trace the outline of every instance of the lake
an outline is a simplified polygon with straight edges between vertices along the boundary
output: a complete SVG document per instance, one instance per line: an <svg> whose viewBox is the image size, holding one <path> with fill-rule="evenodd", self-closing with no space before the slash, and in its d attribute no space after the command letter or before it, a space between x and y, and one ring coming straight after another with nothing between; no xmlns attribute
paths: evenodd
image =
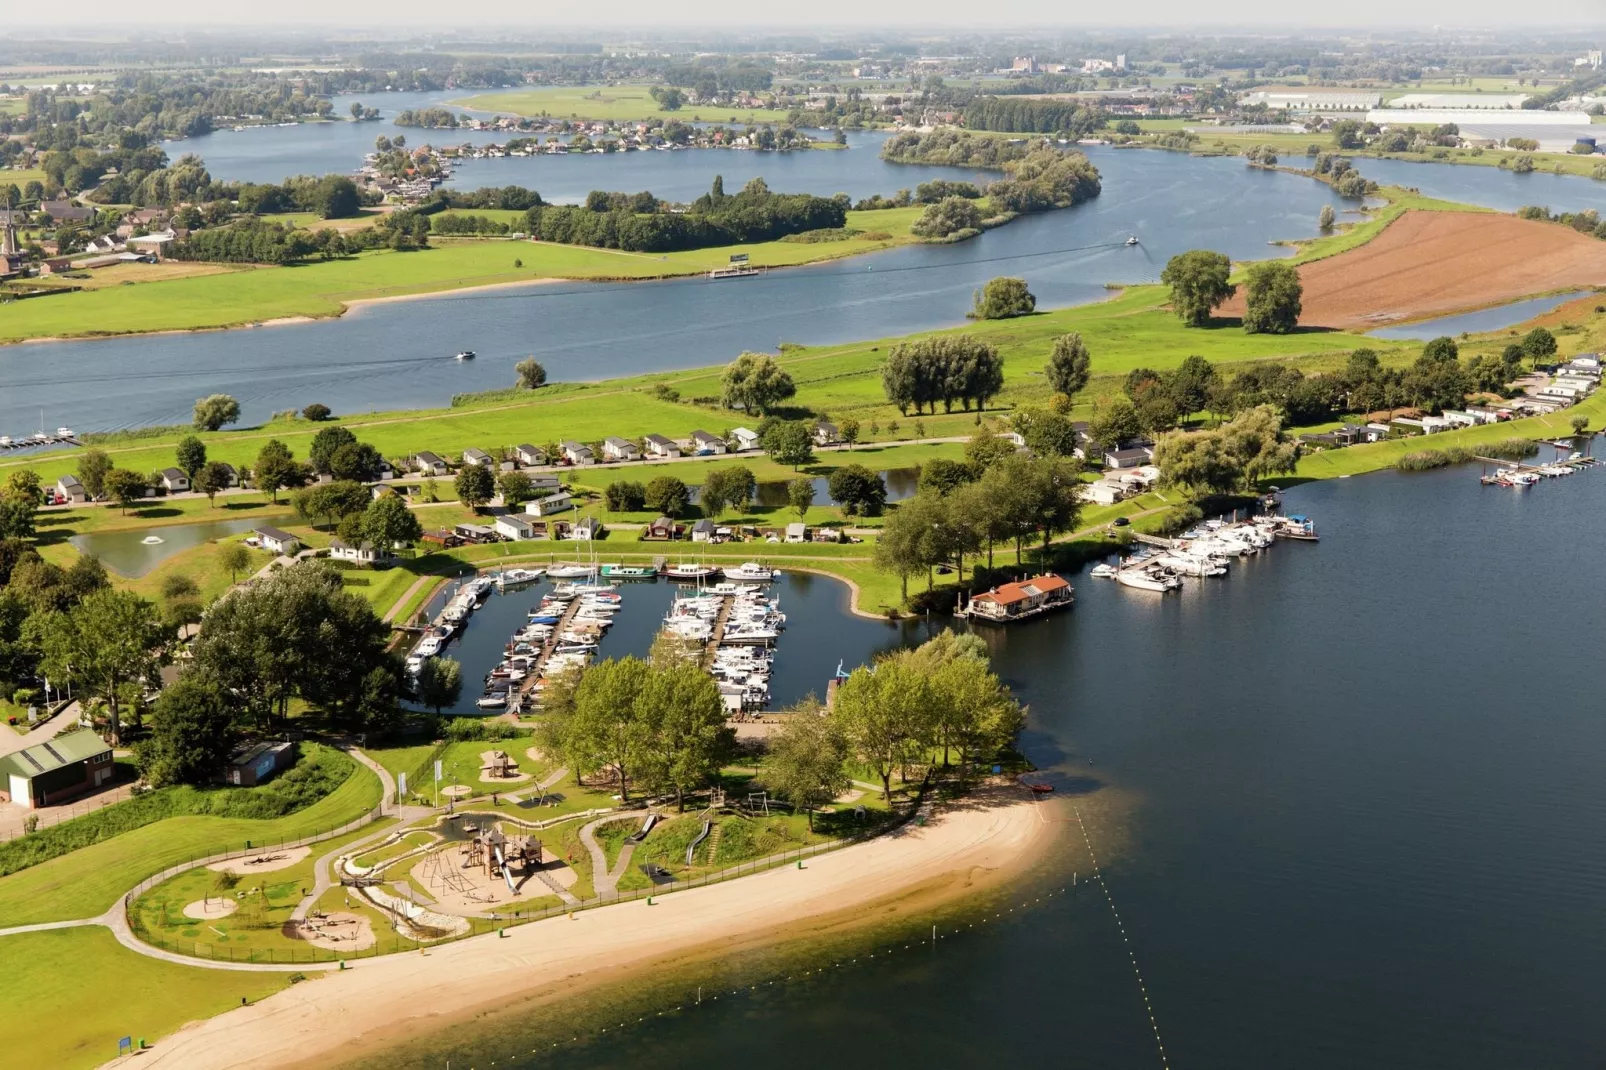
<svg viewBox="0 0 1606 1070"><path fill-rule="evenodd" d="M1151 597L1081 574L1072 612L987 636L999 670L1031 708L1023 749L1060 786L1057 842L1035 874L1000 902L1013 906L1082 877L1080 886L923 951L866 958L865 951L929 933L924 924L831 950L738 953L682 975L661 971L619 1001L632 1025L597 1036L603 1000L591 999L558 1021L525 1008L373 1062L391 1068L487 1065L597 1070L635 1066L763 1065L790 1070L894 1057L913 1066L1161 1066L1127 949L1141 970L1170 1065L1198 1070L1274 1067L1337 1070L1366 1066L1469 1070L1597 1065L1606 1037L1595 1000L1606 943L1600 914L1606 870L1606 734L1595 645L1606 618L1606 470L1546 482L1526 492L1479 487L1475 467L1309 483L1285 492L1286 509L1314 516L1324 537L1318 545L1281 543L1218 580L1191 581L1181 596ZM844 637L816 660L824 668L852 638L861 657L897 636L884 626L831 618ZM1080 809L1131 945L1124 944L1102 893L1085 885L1089 857L1071 805ZM795 616L780 646L783 662L811 645L808 623ZM811 984L794 975L833 959L860 961ZM982 915L977 906L940 920L946 933ZM1513 555L1540 531L1556 550ZM697 984L724 997L691 1009ZM545 1052L556 1031L588 1038Z"/></svg>
<svg viewBox="0 0 1606 1070"><path fill-rule="evenodd" d="M1585 177L1538 172L1519 174L1492 166L1458 165L1364 158L1354 159L1357 169L1366 177L1382 184L1415 187L1428 196L1510 212L1529 205L1547 206L1556 212L1575 212L1592 208L1606 214L1606 184Z"/></svg>
<svg viewBox="0 0 1606 1070"><path fill-rule="evenodd" d="M773 350L781 341L826 344L960 325L975 290L997 274L1024 274L1044 308L1090 302L1107 297L1106 283L1155 281L1169 256L1193 248L1217 249L1239 260L1283 254L1272 240L1315 236L1321 206L1346 207L1329 188L1304 177L1248 168L1239 160L1106 148L1090 152L1104 176L1104 195L1076 208L1027 217L958 245L915 245L846 261L735 280L536 285L365 306L335 320L267 328L0 347L0 428L32 428L40 419L86 431L188 421L195 398L216 391L238 397L246 424L317 400L342 413L444 405L454 393L506 386L514 381L513 364L534 353L555 380L586 380L723 363L744 350ZM862 150L811 154L844 167ZM776 164L776 154L732 153L765 168ZM691 153L652 153L667 168ZM449 358L466 347L480 358L463 364ZM1141 246L1125 246L1128 235L1140 236Z"/></svg>
<svg viewBox="0 0 1606 1070"><path fill-rule="evenodd" d="M117 531L95 532L73 536L68 540L79 553L98 557L107 568L125 577L137 578L145 575L166 559L199 545L254 529L264 523L260 518L210 521Z"/></svg>

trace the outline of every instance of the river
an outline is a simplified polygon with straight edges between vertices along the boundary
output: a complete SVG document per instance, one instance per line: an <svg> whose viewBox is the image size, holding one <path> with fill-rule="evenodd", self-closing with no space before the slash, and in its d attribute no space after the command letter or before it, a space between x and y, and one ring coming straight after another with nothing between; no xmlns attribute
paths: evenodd
<svg viewBox="0 0 1606 1070"><path fill-rule="evenodd" d="M491 1019L373 1063L390 1068L497 1065L564 1069L759 1064L788 1070L872 1060L936 1066L1162 1067L1133 968L1140 969L1169 1065L1196 1070L1294 1066L1315 1070L1376 1066L1453 1069L1596 1065L1606 1039L1596 1003L1606 938L1600 917L1606 831L1606 721L1599 716L1600 671L1594 653L1606 599L1606 471L1592 471L1520 492L1479 486L1474 468L1460 467L1420 475L1384 474L1298 486L1285 494L1287 509L1312 514L1324 535L1319 545L1281 543L1218 580L1190 582L1182 596L1152 597L1080 575L1071 613L989 635L997 668L1031 707L1024 749L1059 786L1056 843L1035 874L996 904L937 919L953 937L932 952L900 950L929 929L875 934L875 944L741 956L682 974L662 969L624 1000L630 1026L597 1036L597 1000L562 1018L524 1011ZM1085 882L1089 864L1076 809L1101 860L1110 900ZM810 984L799 976L826 956L855 963ZM869 624L861 656L897 634ZM809 625L796 622L781 646L807 646ZM725 998L691 1009L697 984ZM544 1052L558 1030L587 1039ZM1023 908L1017 906L1069 884L1074 870L1079 886ZM1554 553L1523 553L1541 531Z"/></svg>
<svg viewBox="0 0 1606 1070"><path fill-rule="evenodd" d="M745 349L772 350L782 341L823 345L962 324L974 290L999 274L1022 274L1045 308L1101 300L1109 282L1154 281L1169 256L1193 248L1214 248L1240 260L1272 255L1271 240L1315 236L1321 206L1346 207L1328 188L1303 177L1245 167L1239 160L1134 150L1094 149L1091 154L1103 173L1103 196L1072 209L1029 216L963 244L911 246L833 264L771 272L764 277L713 282L701 278L653 283L547 284L363 306L335 320L251 330L160 335L0 347L0 429L32 429L40 419L84 431L187 421L195 398L218 391L238 397L246 424L317 400L342 413L445 405L452 394L510 385L515 362L534 353L555 380L586 380L723 363ZM706 177L742 158L767 169L780 157L754 153L642 153L672 169L685 157L710 157ZM888 168L864 147L810 154L822 161L862 161ZM467 347L480 355L472 364L455 363L449 356ZM1134 233L1143 245L1123 244Z"/></svg>

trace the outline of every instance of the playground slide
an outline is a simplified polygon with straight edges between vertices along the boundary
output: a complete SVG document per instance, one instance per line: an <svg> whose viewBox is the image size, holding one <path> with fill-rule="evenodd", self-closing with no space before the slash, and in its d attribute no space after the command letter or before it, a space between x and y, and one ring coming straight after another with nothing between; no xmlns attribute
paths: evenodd
<svg viewBox="0 0 1606 1070"><path fill-rule="evenodd" d="M692 865L695 854L700 845L706 840L711 833L713 826L713 819L705 819L701 831L688 846L686 853L686 865Z"/></svg>
<svg viewBox="0 0 1606 1070"><path fill-rule="evenodd" d="M659 815L654 813L648 815L645 819L641 828L635 833L626 838L626 842L636 844L642 842L659 820Z"/></svg>
<svg viewBox="0 0 1606 1070"><path fill-rule="evenodd" d="M506 882L511 894L518 894L511 876L510 871L505 860L500 846L493 847L494 858L498 869Z"/></svg>

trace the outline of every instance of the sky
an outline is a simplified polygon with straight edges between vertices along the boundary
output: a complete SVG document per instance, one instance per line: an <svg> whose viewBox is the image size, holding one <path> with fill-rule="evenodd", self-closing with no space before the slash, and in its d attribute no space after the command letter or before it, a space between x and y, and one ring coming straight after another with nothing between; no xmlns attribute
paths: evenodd
<svg viewBox="0 0 1606 1070"><path fill-rule="evenodd" d="M1380 26L1442 27L1450 31L1514 24L1537 31L1598 27L1606 33L1606 0L1361 0L1329 5L1291 4L1284 0L1235 0L1217 13L1222 22L1200 25L1197 0L1155 0L1115 6L1035 0L992 0L980 6L972 0L813 0L803 5L760 5L744 9L727 5L666 5L656 0L614 0L607 4L531 4L526 0L480 0L472 8L472 24L433 0L388 0L365 9L387 24L473 32L473 27L600 27L615 28L782 25L824 32L839 26L886 26L917 34L926 27L966 26L997 30L1036 26L1219 30L1242 28L1348 27L1362 33ZM70 27L79 35L97 27L138 26L167 29L256 23L291 33L308 25L353 25L352 7L315 0L278 0L271 4L218 5L214 0L152 0L132 6L121 0L73 0ZM11 25L63 26L60 6L8 2L4 20Z"/></svg>

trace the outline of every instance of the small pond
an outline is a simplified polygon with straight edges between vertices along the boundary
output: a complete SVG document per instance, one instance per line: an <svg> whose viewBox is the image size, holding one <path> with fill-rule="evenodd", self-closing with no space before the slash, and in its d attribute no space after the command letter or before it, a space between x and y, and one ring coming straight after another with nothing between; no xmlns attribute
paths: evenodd
<svg viewBox="0 0 1606 1070"><path fill-rule="evenodd" d="M169 557L205 543L251 530L264 522L260 519L235 519L127 530L90 533L71 537L70 544L81 553L98 557L109 570L128 578L141 578Z"/></svg>
<svg viewBox="0 0 1606 1070"><path fill-rule="evenodd" d="M1587 295L1590 291L1579 292L1528 299L1494 307L1386 328L1369 332L1370 336L1385 339L1409 339L1428 340L1443 336L1456 337L1464 333L1474 334L1498 330L1521 323L1550 311L1568 302Z"/></svg>

